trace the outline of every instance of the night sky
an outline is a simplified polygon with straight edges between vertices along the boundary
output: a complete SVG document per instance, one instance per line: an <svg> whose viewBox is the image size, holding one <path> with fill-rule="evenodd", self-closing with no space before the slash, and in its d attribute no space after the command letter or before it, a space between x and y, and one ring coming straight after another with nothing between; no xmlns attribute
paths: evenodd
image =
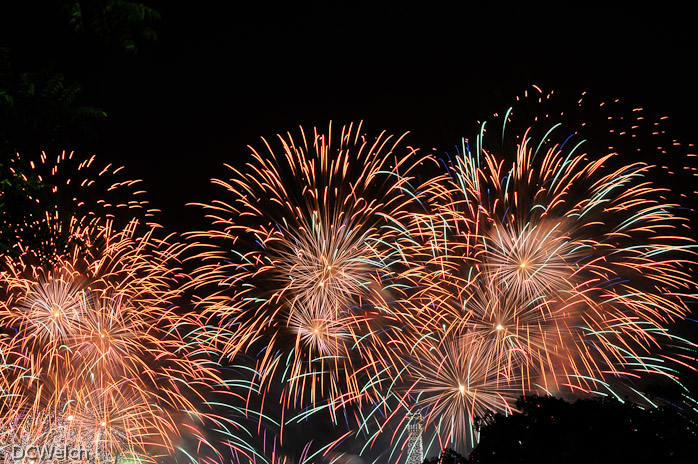
<svg viewBox="0 0 698 464"><path fill-rule="evenodd" d="M473 131L478 121L509 107L517 96L534 83L544 89L575 95L587 90L603 98L620 98L657 115L668 115L675 138L695 143L697 88L696 38L689 12L652 9L589 8L555 9L446 7L433 4L358 5L350 2L305 4L254 2L148 2L162 14L155 43L144 43L134 57L99 44L86 42L56 17L55 7L36 8L33 2L24 2L11 14L3 14L2 41L10 45L18 66L55 62L55 68L84 85L83 101L105 110L109 117L98 127L98 139L70 148L127 166L131 175L143 179L155 206L163 210L162 222L181 231L191 227L199 211L181 208L188 202L207 200L212 193L208 180L219 172L223 162L239 166L250 159L247 144L257 145L260 137L296 129L298 125L326 127L330 119L337 124L363 120L367 132L411 133L407 140L413 146L447 152Z"/></svg>
<svg viewBox="0 0 698 464"><path fill-rule="evenodd" d="M0 45L10 46L16 68L35 69L47 63L84 86L83 102L103 109L109 117L99 125L96 140L75 141L71 148L86 156L96 153L100 160L125 165L133 177L142 179L154 206L164 211L158 222L180 233L203 225L200 210L186 203L210 201L218 189L210 186L210 177L228 174L221 169L224 162L239 167L250 160L248 145L260 146L260 139L304 127L326 128L331 119L337 125L363 120L366 133L410 133L406 144L445 153L460 143L461 137L472 134L481 120L514 104L514 98L533 84L548 90L576 95L586 90L605 99L619 98L646 109L650 115L668 116L673 137L685 143L698 143L697 40L692 12L634 8L509 9L502 4L492 8L464 6L456 9L429 2L385 5L314 2L310 4L218 1L175 2L162 0L147 2L161 13L155 42L141 44L138 54L128 55L99 43L86 42L57 17L53 2L26 2L1 10ZM692 185L683 185L689 191L698 190Z"/></svg>

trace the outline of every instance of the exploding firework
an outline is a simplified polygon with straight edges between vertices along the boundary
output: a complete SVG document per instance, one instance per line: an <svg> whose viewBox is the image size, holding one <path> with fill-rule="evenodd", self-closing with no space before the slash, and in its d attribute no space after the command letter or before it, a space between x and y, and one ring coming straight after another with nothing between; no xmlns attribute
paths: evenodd
<svg viewBox="0 0 698 464"><path fill-rule="evenodd" d="M253 150L253 161L245 172L234 170L230 181L213 181L226 189L227 198L205 206L214 222L213 230L193 234L204 251L197 255L201 262L195 280L198 286L209 286L214 293L203 300L204 311L223 330L215 334L224 354L233 357L239 352L261 351L256 369L265 380L279 373L289 388L283 394L287 405L301 406L306 400L315 405L323 397L342 402L362 391L355 376L369 365L383 369L386 357L369 353L379 338L370 336L378 330L373 302L383 299L382 289L391 263L396 261L393 248L384 245L389 240L392 214L402 212L405 200L402 190L421 161L413 149L400 147L401 139L382 134L373 140L361 134L361 125L345 127L339 132L305 134L302 128L298 138L279 136L280 151L274 151L266 140L267 155Z"/></svg>
<svg viewBox="0 0 698 464"><path fill-rule="evenodd" d="M491 413L500 412L509 414L513 412L512 407L518 394L518 379L499 365L499 360L491 357L486 344L487 340L479 334L468 333L455 339L449 337L430 347L412 362L414 386L410 392L414 394L415 403L412 408L419 411L424 417L424 421L436 430L441 447L454 446L464 451L476 443L477 438L474 432L476 418L482 418Z"/></svg>
<svg viewBox="0 0 698 464"><path fill-rule="evenodd" d="M435 333L420 340L409 350L409 358L405 360L405 369L382 390L382 394L373 405L362 412L358 431L366 437L366 444L361 452L374 448L381 437L388 436L392 445L387 455L389 462L401 462L409 451L410 421L418 417L424 428L425 450L441 450L447 447L468 453L476 443L479 435L478 428L495 413L512 414L517 397L521 394L521 378L518 369L512 367L513 362L505 367L499 358L492 356L491 339L486 337L480 332L471 331L461 335Z"/></svg>
<svg viewBox="0 0 698 464"><path fill-rule="evenodd" d="M201 394L223 384L213 363L201 357L185 335L196 328L196 321L177 311L179 256L183 246L155 236L156 230L148 226L143 234L136 220L121 231L103 226L97 236L101 245L89 257L77 252L50 267L29 265L10 259L1 280L4 296L0 311L8 354L4 353L5 371L12 378L20 378L12 386L13 407L4 410L3 423L8 424L27 418L47 417L55 411L71 416L74 427L94 426L100 437L100 447L124 455L137 455L147 459L153 454L171 454L176 447L182 430L204 421L205 400Z"/></svg>
<svg viewBox="0 0 698 464"><path fill-rule="evenodd" d="M28 382L27 388L4 404L2 421L0 427L1 453L5 463L18 459L15 453L19 452L29 459L58 463L72 457L65 454L68 450L77 454L72 459L90 463L101 462L122 462L123 457L134 455L128 447L129 439L124 428L119 428L119 415L127 414L126 410L107 415L95 405L104 403L103 399L108 393L91 388L69 372L61 375L35 377Z"/></svg>
<svg viewBox="0 0 698 464"><path fill-rule="evenodd" d="M485 122L473 140L465 140L459 154L445 162L447 173L427 180L413 192L421 208L418 214L397 215L403 235L392 241L403 260L403 295L386 308L401 330L392 330L406 373L389 385L392 391L374 406L386 419L379 429L395 431L392 438L404 449L404 429L389 423L425 407L425 429L434 431L430 442L465 450L476 443L475 417L508 410L513 394L599 394L620 397L620 391L642 401L648 400L639 391L646 379L658 375L675 379L675 368L688 360L672 349L687 343L668 330L689 313L688 302L693 296L694 241L682 232L687 222L678 203L667 200L671 192L651 183L658 167L640 161L624 164L621 143L604 151L581 135L606 137L583 124L580 132L565 132L566 125L538 116L519 131L516 127L515 111L509 110L499 119L500 127ZM468 402L459 392L464 364L479 367L474 372L484 394ZM419 347L433 345L430 356ZM411 397L392 393L409 389ZM359 427L369 431L368 420Z"/></svg>

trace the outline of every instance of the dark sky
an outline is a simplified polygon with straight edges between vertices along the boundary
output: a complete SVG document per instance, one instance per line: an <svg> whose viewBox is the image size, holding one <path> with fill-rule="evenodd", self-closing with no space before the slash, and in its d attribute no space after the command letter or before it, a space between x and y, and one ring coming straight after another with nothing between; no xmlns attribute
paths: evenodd
<svg viewBox="0 0 698 464"><path fill-rule="evenodd" d="M163 222L185 230L197 212L181 205L210 198L209 178L219 174L222 163L240 164L248 159L247 144L258 144L259 138L294 129L300 124L325 127L330 119L339 124L363 119L367 131L411 132L410 145L448 150L473 129L476 121L511 105L514 97L531 85L577 94L587 89L608 98L621 98L670 117L677 138L695 143L697 89L696 38L688 11L634 8L510 9L437 6L431 2L362 6L347 2L312 4L208 1L186 2L148 2L162 13L156 42L143 45L136 57L110 52L103 45L86 43L61 23L51 2L42 9L27 1L15 13L3 15L3 35L26 64L54 61L56 68L84 84L84 102L101 107L109 114L96 142L77 148L126 165L133 175L144 179L155 205L164 210Z"/></svg>

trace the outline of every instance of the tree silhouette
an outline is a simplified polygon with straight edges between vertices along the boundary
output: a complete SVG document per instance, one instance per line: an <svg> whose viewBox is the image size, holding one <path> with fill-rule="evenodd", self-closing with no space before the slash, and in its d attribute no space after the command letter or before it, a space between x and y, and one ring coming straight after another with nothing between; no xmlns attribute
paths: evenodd
<svg viewBox="0 0 698 464"><path fill-rule="evenodd" d="M452 449L447 448L442 451L441 455L437 457L428 458L423 461L423 464L466 464L469 460Z"/></svg>
<svg viewBox="0 0 698 464"><path fill-rule="evenodd" d="M69 22L76 32L93 36L107 43L111 43L129 53L136 53L138 49L138 43L156 40L156 32L153 26L160 18L159 12L143 3L125 0L60 0L60 5L63 11L67 14Z"/></svg>
<svg viewBox="0 0 698 464"><path fill-rule="evenodd" d="M521 412L507 417L497 414L492 422L482 428L480 442L469 456L470 462L486 464L493 463L579 463L590 464L631 462L636 463L693 463L698 455L698 429L694 423L672 408L664 407L646 409L627 403L604 399L581 399L572 404L560 399L548 397L529 397L519 401L517 405Z"/></svg>
<svg viewBox="0 0 698 464"><path fill-rule="evenodd" d="M82 87L78 82L67 82L62 73L51 72L48 68L34 72L16 72L12 66L9 49L0 47L0 145L0 149L5 155L20 151L37 149L40 144L42 149L48 150L58 148L77 137L89 135L94 132L95 123L106 118L106 113L98 108L80 103Z"/></svg>

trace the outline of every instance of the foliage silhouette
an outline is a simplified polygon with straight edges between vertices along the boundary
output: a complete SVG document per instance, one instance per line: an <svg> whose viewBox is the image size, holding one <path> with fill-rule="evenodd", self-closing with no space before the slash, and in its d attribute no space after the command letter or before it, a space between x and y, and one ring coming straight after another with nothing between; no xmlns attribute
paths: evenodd
<svg viewBox="0 0 698 464"><path fill-rule="evenodd" d="M113 44L128 53L137 53L139 43L156 40L156 32L153 26L160 18L159 12L143 3L125 0L60 0L60 6L67 16L70 24L76 32L94 36L104 42Z"/></svg>
<svg viewBox="0 0 698 464"><path fill-rule="evenodd" d="M698 453L698 428L694 422L674 409L667 407L644 409L632 404L605 399L581 399L573 403L550 397L529 397L518 401L517 407L522 412L506 417L497 414L492 422L482 428L480 442L469 456L469 462L486 464L493 463L578 463L591 464L628 462L637 463L693 463Z"/></svg>
<svg viewBox="0 0 698 464"><path fill-rule="evenodd" d="M442 451L441 455L437 457L428 458L423 461L423 464L465 464L469 462L468 459L458 453L450 448L447 448Z"/></svg>

